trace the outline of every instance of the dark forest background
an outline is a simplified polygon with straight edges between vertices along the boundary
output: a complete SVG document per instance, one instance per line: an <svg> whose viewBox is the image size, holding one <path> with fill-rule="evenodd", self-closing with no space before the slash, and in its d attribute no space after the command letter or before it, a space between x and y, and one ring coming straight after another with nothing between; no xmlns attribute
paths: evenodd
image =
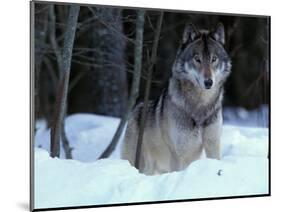
<svg viewBox="0 0 281 212"><path fill-rule="evenodd" d="M70 79L68 91L67 114L80 113L91 113L120 117L126 109L132 78L134 63L134 56L136 9L123 9L115 7L91 6L81 6L80 9L72 54ZM199 29L210 29L214 27L220 22L224 24L226 35L226 48L232 58L232 72L225 86L225 95L224 102L225 106L242 107L249 110L258 108L264 104L268 105L269 99L268 93L269 85L269 57L268 53L269 43L269 20L264 17L236 16L182 12L165 12L163 18L156 63L154 69L150 94L150 99L156 98L167 81L171 73L171 67L181 40L185 24L191 22ZM62 71L61 63L63 59L61 54L66 28L66 24L69 12L69 5L55 5L36 2L35 7L35 105L35 119L43 118L47 120L50 125L54 111L57 87ZM160 11L152 10L146 10L144 28L143 56L141 82L139 100L143 99L148 67L148 59L151 52L156 23Z"/></svg>

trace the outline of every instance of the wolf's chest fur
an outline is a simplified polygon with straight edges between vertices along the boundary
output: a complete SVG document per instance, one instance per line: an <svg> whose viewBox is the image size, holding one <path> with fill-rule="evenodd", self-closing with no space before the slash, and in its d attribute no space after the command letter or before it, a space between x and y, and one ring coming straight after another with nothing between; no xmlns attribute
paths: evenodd
<svg viewBox="0 0 281 212"><path fill-rule="evenodd" d="M204 93L193 89L195 89L192 85L183 83L171 78L167 95L163 98L161 103L164 104L164 113L160 119L160 121L168 124L160 124L160 128L167 130L167 136L163 136L171 141L167 142L170 148L174 158L177 158L177 165L176 170L180 170L189 163L201 155L203 147L203 138L204 128L217 120L217 115L221 108L222 93L222 89L209 90Z"/></svg>
<svg viewBox="0 0 281 212"><path fill-rule="evenodd" d="M179 129L184 128L192 129L196 127L203 127L211 123L216 117L217 112L221 109L221 104L223 92L222 87L210 89L211 90L197 90L192 84L173 79L171 78L169 88L168 97L166 100L167 108L169 115L171 111L172 116L169 118L175 119Z"/></svg>

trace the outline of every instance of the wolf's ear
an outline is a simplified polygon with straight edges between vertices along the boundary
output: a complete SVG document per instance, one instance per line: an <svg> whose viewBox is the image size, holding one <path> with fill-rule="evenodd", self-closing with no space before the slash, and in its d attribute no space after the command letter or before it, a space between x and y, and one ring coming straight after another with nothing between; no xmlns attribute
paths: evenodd
<svg viewBox="0 0 281 212"><path fill-rule="evenodd" d="M224 27L222 23L219 23L216 28L212 33L212 37L217 41L221 43L223 46L225 43L225 32Z"/></svg>
<svg viewBox="0 0 281 212"><path fill-rule="evenodd" d="M199 33L195 27L192 23L188 23L190 24L186 24L185 29L183 35L183 43L192 42L199 34Z"/></svg>

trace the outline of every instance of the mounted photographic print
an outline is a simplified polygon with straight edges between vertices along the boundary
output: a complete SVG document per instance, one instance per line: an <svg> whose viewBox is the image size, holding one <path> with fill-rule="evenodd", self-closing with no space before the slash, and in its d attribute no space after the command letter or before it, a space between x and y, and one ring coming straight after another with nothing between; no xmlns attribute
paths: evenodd
<svg viewBox="0 0 281 212"><path fill-rule="evenodd" d="M31 1L31 168L31 210L44 210L174 202L246 197L270 196L270 17L266 16L187 11L66 3Z"/></svg>

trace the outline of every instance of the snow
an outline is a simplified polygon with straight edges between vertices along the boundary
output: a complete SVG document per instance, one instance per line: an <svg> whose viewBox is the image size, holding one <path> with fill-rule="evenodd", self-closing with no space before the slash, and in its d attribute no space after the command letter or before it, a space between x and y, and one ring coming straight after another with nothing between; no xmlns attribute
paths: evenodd
<svg viewBox="0 0 281 212"><path fill-rule="evenodd" d="M264 194L268 194L268 132L268 128L245 127L230 125L224 125L222 139L222 160L217 160L204 158L194 162L184 170L160 175L148 176L141 174L126 161L120 159L120 148L123 138L121 138L116 150L113 155L108 159L96 160L113 136L119 121L117 118L86 114L75 114L66 118L66 133L73 149L74 160L59 159L49 157L49 146L50 132L43 120L36 123L35 150L35 208L69 207L74 206L138 202L184 199Z"/></svg>
<svg viewBox="0 0 281 212"><path fill-rule="evenodd" d="M92 162L97 160L97 159L103 151L107 147L111 140L119 123L119 119L111 117L98 115L88 114L75 114L67 117L65 127L66 134L69 141L70 145L73 149L72 153L74 159L84 162ZM41 119L37 124L37 130L35 134L35 146L49 151L50 147L50 129L47 129L46 123ZM113 152L115 153L111 156L115 158L120 158L119 152ZM65 158L64 151L61 151L60 158ZM124 133L123 133L120 139L123 140ZM119 148L121 143L119 143L118 148ZM61 150L63 150L62 145L61 146Z"/></svg>
<svg viewBox="0 0 281 212"><path fill-rule="evenodd" d="M224 123L234 125L240 126L257 127L255 126L262 127L268 127L269 121L269 110L267 105L261 105L260 107L254 110L249 111L244 108L240 107L224 107L223 112Z"/></svg>

